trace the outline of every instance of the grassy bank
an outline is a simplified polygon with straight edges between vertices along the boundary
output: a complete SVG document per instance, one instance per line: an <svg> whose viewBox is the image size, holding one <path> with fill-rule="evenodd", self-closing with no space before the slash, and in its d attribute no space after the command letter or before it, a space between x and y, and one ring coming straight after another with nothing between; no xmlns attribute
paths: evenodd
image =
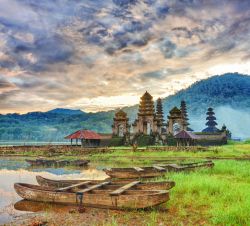
<svg viewBox="0 0 250 226"><path fill-rule="evenodd" d="M15 156L36 157L40 156L49 157L56 157L61 159L78 158L90 157L92 160L97 159L97 160L102 159L107 160L110 158L124 158L122 157L131 158L151 158L149 159L157 158L159 159L172 157L207 158L205 157L218 158L250 158L250 142L232 142L227 145L211 147L202 147L198 146L192 147L180 147L162 146L158 146L140 147L135 150L131 147L111 147L89 148L84 148L73 146L55 146L51 145L47 146L33 146L11 147L0 147L0 156Z"/></svg>
<svg viewBox="0 0 250 226"><path fill-rule="evenodd" d="M181 221L182 215L190 214L193 218L192 222L201 217L201 215L208 224L231 225L247 225L250 221L250 194L249 190L250 186L250 162L224 161L216 161L215 169L209 170L210 169L194 172L196 173L184 174L174 174L170 175L170 178L176 181L176 186L173 192L173 196L169 204L170 209L175 206L179 212L178 217Z"/></svg>
<svg viewBox="0 0 250 226"><path fill-rule="evenodd" d="M131 149L125 149L121 147L116 148L116 150L111 152L93 154L89 156L91 160L96 161L94 160L100 161L98 160L111 161L117 161L121 162L128 163L141 161L145 163L149 163L153 160L163 161L166 160L188 158L194 159L199 158L214 158L214 159L218 158L235 159L233 158L240 159L250 159L250 143L238 142L240 143L233 143L226 145L215 147L210 147L202 151L199 149L192 149L188 151L171 151L171 149L168 151L160 151L156 149L144 148L138 149L136 152Z"/></svg>

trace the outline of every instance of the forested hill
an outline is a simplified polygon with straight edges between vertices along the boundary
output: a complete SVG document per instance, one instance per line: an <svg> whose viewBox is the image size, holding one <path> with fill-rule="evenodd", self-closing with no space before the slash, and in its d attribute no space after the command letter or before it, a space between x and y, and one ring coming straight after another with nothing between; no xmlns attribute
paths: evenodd
<svg viewBox="0 0 250 226"><path fill-rule="evenodd" d="M250 75L243 75L236 73L230 73L219 76L215 76L195 83L190 87L164 99L164 112L168 112L175 105L179 107L179 104L182 99L186 101L190 120L190 125L194 130L199 131L205 128L206 111L208 107L213 107L215 111L215 116L217 117L218 127L221 127L224 122L232 132L234 137L250 138Z"/></svg>
<svg viewBox="0 0 250 226"><path fill-rule="evenodd" d="M221 76L214 76L208 79L197 82L190 86L190 87L164 99L164 109L167 111L174 105L178 104L181 100L185 100L189 107L190 114L199 115L204 113L208 106L214 107L225 106L229 106L237 110L244 110L249 111L250 105L250 76L246 75L242 75L235 73L231 73L229 74L225 74Z"/></svg>
<svg viewBox="0 0 250 226"><path fill-rule="evenodd" d="M190 121L190 127L197 131L199 131L205 127L205 114L208 107L214 107L219 126L220 128L224 122L232 132L233 136L246 138L250 136L250 76L233 73L219 76L214 76L208 79L197 82L188 88L180 91L174 95L164 98L163 100L165 119L170 109L175 106L179 107L181 99L185 100L187 104ZM80 110L60 109L56 109L46 112L33 112L21 115L17 114L0 115L0 140L17 140L28 141L32 140L45 141L54 141L63 140L63 137L76 130L81 128L90 129L100 132L111 132L111 125L115 111L92 113L85 113ZM124 108L132 121L136 115L138 106Z"/></svg>

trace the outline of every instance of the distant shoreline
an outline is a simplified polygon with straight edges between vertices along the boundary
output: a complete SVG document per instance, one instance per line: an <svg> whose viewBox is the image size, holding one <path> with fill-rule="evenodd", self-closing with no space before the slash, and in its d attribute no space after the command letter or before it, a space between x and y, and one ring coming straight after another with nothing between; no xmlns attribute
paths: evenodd
<svg viewBox="0 0 250 226"><path fill-rule="evenodd" d="M0 141L0 147L9 147L13 146L17 147L22 146L38 146L51 145L55 146L60 145L70 145L70 142L55 142L39 141Z"/></svg>

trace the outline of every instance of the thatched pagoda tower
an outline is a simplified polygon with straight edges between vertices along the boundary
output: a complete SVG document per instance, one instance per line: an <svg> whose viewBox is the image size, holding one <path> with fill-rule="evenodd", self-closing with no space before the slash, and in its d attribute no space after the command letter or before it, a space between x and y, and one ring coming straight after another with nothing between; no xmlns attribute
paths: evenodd
<svg viewBox="0 0 250 226"><path fill-rule="evenodd" d="M188 121L188 117L186 103L183 99L181 102L181 104L180 109L182 114L183 120L185 122L183 122L185 126L188 126L189 125Z"/></svg>
<svg viewBox="0 0 250 226"><path fill-rule="evenodd" d="M149 135L153 133L160 132L160 128L158 124L158 121L155 114L154 104L153 97L146 91L142 97L141 96L140 101L139 108L138 117L133 124L133 130L135 134L137 133L141 133Z"/></svg>
<svg viewBox="0 0 250 226"><path fill-rule="evenodd" d="M142 97L140 99L142 100L140 100L138 116L153 116L155 114L154 105L153 97L146 91Z"/></svg>
<svg viewBox="0 0 250 226"><path fill-rule="evenodd" d="M213 133L219 132L219 130L216 126L217 124L215 114L213 110L214 109L210 107L209 109L208 107L207 114L206 112L207 116L206 121L207 119L206 125L207 127L203 130L202 131L202 132Z"/></svg>
<svg viewBox="0 0 250 226"><path fill-rule="evenodd" d="M190 125L188 115L186 103L183 99L181 102L180 109L182 114L183 120L183 124L187 131L192 131L194 130L190 128L189 125Z"/></svg>
<svg viewBox="0 0 250 226"><path fill-rule="evenodd" d="M164 115L163 111L162 102L161 98L159 98L157 99L156 112L156 117L158 120L159 125L160 125L162 126L164 122Z"/></svg>

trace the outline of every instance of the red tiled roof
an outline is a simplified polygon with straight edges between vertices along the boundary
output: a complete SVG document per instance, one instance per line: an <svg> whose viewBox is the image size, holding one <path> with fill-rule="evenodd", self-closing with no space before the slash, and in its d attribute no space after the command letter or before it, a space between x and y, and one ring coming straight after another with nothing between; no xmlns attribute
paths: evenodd
<svg viewBox="0 0 250 226"><path fill-rule="evenodd" d="M181 130L183 131L181 131L174 136L175 138L184 139L197 139L201 138L197 135L189 131Z"/></svg>
<svg viewBox="0 0 250 226"><path fill-rule="evenodd" d="M78 131L77 131L74 133L70 135L65 137L65 139L87 139L98 140L102 138L98 133L88 130L80 130Z"/></svg>

